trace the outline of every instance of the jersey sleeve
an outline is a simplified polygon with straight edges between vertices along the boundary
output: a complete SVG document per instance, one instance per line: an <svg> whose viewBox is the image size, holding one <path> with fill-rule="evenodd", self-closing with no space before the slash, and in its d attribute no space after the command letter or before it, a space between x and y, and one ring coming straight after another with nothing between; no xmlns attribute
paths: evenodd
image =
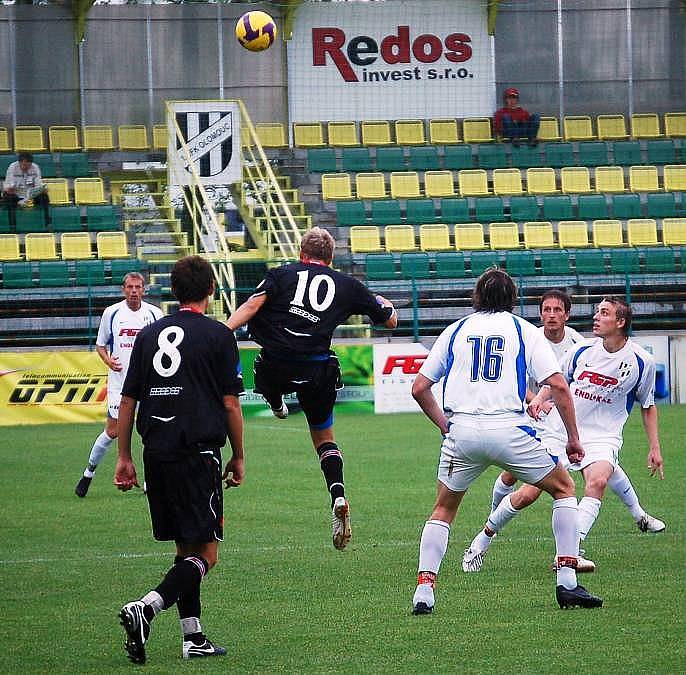
<svg viewBox="0 0 686 675"><path fill-rule="evenodd" d="M644 359L637 355L637 358L641 358L644 364L643 371L635 389L635 394L636 398L640 403L643 408L648 408L654 405L654 390L656 370L655 360L647 353Z"/></svg>
<svg viewBox="0 0 686 675"><path fill-rule="evenodd" d="M560 373L560 367L553 351L542 333L537 329L532 326L527 328L526 343L526 350L528 356L526 366L529 374L535 382L541 383L555 373Z"/></svg>
<svg viewBox="0 0 686 675"><path fill-rule="evenodd" d="M424 362L418 372L433 382L439 381L445 374L449 357L448 352L450 337L454 331L450 327L444 330L436 340Z"/></svg>
<svg viewBox="0 0 686 675"><path fill-rule="evenodd" d="M252 295L257 296L266 294L268 299L273 296L278 286L274 269L268 271L263 279L256 287Z"/></svg>
<svg viewBox="0 0 686 675"><path fill-rule="evenodd" d="M122 389L122 395L133 399L137 401L141 400L142 378L142 363L143 343L140 333L134 343L126 375Z"/></svg>
<svg viewBox="0 0 686 675"><path fill-rule="evenodd" d="M368 316L374 324L384 324L392 315L394 310L390 307L382 306L377 299L375 295L363 284L357 280L354 280L355 286L355 299L352 310L352 314L360 314Z"/></svg>
<svg viewBox="0 0 686 675"><path fill-rule="evenodd" d="M114 312L113 306L109 306L103 311L98 330L96 341L96 345L103 347L109 345L112 339L111 325L113 310Z"/></svg>
<svg viewBox="0 0 686 675"><path fill-rule="evenodd" d="M221 391L223 395L233 395L238 396L244 392L243 379L238 348L235 337L232 331L225 329L226 334L223 339L222 348L221 352L224 356L225 365L220 370L221 375L220 382Z"/></svg>

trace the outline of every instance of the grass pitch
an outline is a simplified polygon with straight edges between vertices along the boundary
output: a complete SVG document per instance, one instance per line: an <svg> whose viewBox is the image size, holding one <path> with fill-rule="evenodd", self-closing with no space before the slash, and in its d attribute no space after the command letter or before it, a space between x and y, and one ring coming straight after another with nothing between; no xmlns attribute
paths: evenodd
<svg viewBox="0 0 686 675"><path fill-rule="evenodd" d="M434 615L419 617L409 615L416 574L419 533L433 503L439 435L425 418L417 414L374 416L368 408L340 406L337 412L337 436L346 461L346 486L352 509L353 541L342 554L331 547L329 502L302 414L280 421L268 416L251 417L246 424L247 476L243 487L226 493L226 530L218 567L203 581L203 625L210 638L229 649L227 658L182 662L179 620L173 609L154 620L145 670L152 673L189 672L372 672L677 672L686 669L683 635L684 541L681 480L686 468L683 446L686 407L660 407L661 442L667 470L664 482L649 478L645 463L647 446L637 410L627 424L621 462L633 480L645 508L668 523L665 534L640 534L625 507L609 493L585 548L599 569L580 581L606 601L601 610L560 611L554 601L554 576L549 570L554 548L550 524L550 500L546 495L509 525L492 547L482 573L465 575L460 566L462 552L486 517L495 469L491 469L471 487L452 530L450 545L438 581ZM107 456L83 501L72 493L100 425L2 428L3 450L0 539L1 672L48 673L113 673L134 671L122 650L123 636L116 615L121 605L154 587L173 560L173 545L152 541L145 497L138 490L123 495L112 487L114 451Z"/></svg>

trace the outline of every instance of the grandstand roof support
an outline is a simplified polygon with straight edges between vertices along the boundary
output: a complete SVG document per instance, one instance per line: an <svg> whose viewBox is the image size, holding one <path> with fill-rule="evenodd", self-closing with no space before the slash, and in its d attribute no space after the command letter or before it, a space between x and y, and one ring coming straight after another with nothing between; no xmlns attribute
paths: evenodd
<svg viewBox="0 0 686 675"><path fill-rule="evenodd" d="M72 9L75 25L75 32L76 42L78 43L83 41L85 36L87 16L95 0L72 0Z"/></svg>

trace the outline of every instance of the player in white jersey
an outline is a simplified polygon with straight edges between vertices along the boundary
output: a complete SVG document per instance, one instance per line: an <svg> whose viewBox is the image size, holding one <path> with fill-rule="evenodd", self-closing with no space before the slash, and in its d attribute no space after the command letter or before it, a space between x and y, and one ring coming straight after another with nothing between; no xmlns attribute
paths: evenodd
<svg viewBox="0 0 686 675"><path fill-rule="evenodd" d="M108 369L107 400L107 414L105 428L95 441L91 450L86 468L75 489L76 495L82 498L86 496L97 467L114 440L118 435L118 414L122 388L128 369L130 357L137 334L140 330L163 316L161 311L158 307L143 301L145 290L145 279L139 272L130 272L124 276L122 288L124 300L107 307L102 315L96 340L96 351Z"/></svg>
<svg viewBox="0 0 686 675"><path fill-rule="evenodd" d="M584 340L583 336L572 328L566 325L571 311L571 300L565 291L554 289L543 294L539 306L543 332L559 362L562 362L565 352L570 348ZM660 532L665 530L664 522L648 514L641 505L637 494L627 475L617 463L608 485L628 508L641 531L646 532ZM495 482L492 493L491 514L495 511L506 496L511 495L506 507L508 511L520 511L534 502L542 492L534 486L522 486L513 494L516 479L510 472L502 472ZM476 572L481 569L484 556L495 534L487 522L483 530L476 535L463 557L463 571L468 572ZM581 556L577 568L577 572L591 572L595 570L595 564ZM534 424L545 444L547 440L547 418L543 417ZM540 388L535 381L530 380L527 398L530 402ZM547 400L542 406L541 412L547 415L553 403ZM559 448L559 442L552 440L552 445ZM561 459L565 461L564 452Z"/></svg>
<svg viewBox="0 0 686 675"><path fill-rule="evenodd" d="M640 401L644 425L649 442L648 465L653 476L657 473L663 478L663 465L657 432L657 413L653 398L655 366L652 356L628 338L631 321L631 307L620 299L606 298L600 304L594 318L593 331L596 338L581 341L566 352L562 359L561 367L571 389L586 456L582 463L570 465L572 469L582 470L586 493L579 503L579 530L581 541L585 539L598 514L602 497L618 467L617 461L622 442L622 430L635 400ZM540 495L540 489L524 485L511 495L505 496L491 514L484 529L478 533L465 553L463 560L463 571L472 572L481 569L483 558L495 534L508 522ZM543 439L553 452L560 452L564 446L565 432L557 412L553 409L546 420ZM658 532L665 529L664 523L645 513L636 498L631 510L641 530ZM529 410L536 416L545 403L546 391L542 391L530 402ZM596 565L582 557L577 571L593 571Z"/></svg>
<svg viewBox="0 0 686 675"><path fill-rule="evenodd" d="M553 496L553 532L556 544L557 580L556 595L559 606L599 607L603 602L577 584L576 571L578 549L577 506L574 483L566 469L549 454L536 435L525 412L526 380L528 374L549 387L567 432L566 451L571 461L583 461L584 450L579 441L572 398L553 353L541 333L533 325L511 313L517 294L514 282L504 271L494 268L486 271L477 281L473 296L474 313L449 326L436 340L413 385L412 394L424 412L444 435L438 469L437 496L433 511L422 532L419 555L418 580L413 600L413 614L428 614L433 610L435 580L447 548L450 527L462 499L470 484L490 465L497 465L512 472L517 478L539 486ZM430 389L441 378L443 382L443 410Z"/></svg>

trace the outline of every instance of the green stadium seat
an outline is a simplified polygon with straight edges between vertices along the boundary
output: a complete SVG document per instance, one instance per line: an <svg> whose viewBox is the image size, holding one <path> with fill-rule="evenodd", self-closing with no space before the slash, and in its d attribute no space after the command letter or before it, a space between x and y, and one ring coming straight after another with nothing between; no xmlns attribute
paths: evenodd
<svg viewBox="0 0 686 675"><path fill-rule="evenodd" d="M548 221L565 220L571 220L574 218L573 213L573 205L570 195L562 195L560 196L545 196L543 199L543 219Z"/></svg>
<svg viewBox="0 0 686 675"><path fill-rule="evenodd" d="M496 251L471 251L470 261L471 273L472 277L478 277L487 269L494 266L498 267L500 263L500 254Z"/></svg>
<svg viewBox="0 0 686 675"><path fill-rule="evenodd" d="M130 272L140 272L142 269L142 262L136 258L124 258L120 259L110 259L110 277L113 284L121 285L124 275Z"/></svg>
<svg viewBox="0 0 686 675"><path fill-rule="evenodd" d="M560 250L540 250L541 272L544 275L567 275L571 273L569 251L562 249Z"/></svg>
<svg viewBox="0 0 686 675"><path fill-rule="evenodd" d="M560 168L568 166L575 166L576 162L574 158L573 147L572 143L563 142L557 143L548 143L544 145L545 157L545 161L544 166L556 168Z"/></svg>
<svg viewBox="0 0 686 675"><path fill-rule="evenodd" d="M640 273L640 260L639 251L634 248L617 248L610 251L610 271L613 273Z"/></svg>
<svg viewBox="0 0 686 675"><path fill-rule="evenodd" d="M29 262L20 262L16 263L3 263L2 267L3 283L3 288L30 288L34 286L33 277L33 265Z"/></svg>
<svg viewBox="0 0 686 675"><path fill-rule="evenodd" d="M610 164L608 157L608 148L607 143L590 141L588 142L580 142L578 146L579 156L578 164L585 167L604 166Z"/></svg>
<svg viewBox="0 0 686 675"><path fill-rule="evenodd" d="M613 218L619 219L642 218L642 208L639 194L612 194L612 206Z"/></svg>
<svg viewBox="0 0 686 675"><path fill-rule="evenodd" d="M314 173L333 173L337 172L337 162L335 149L331 148L311 148L307 150L307 167L309 172Z"/></svg>
<svg viewBox="0 0 686 675"><path fill-rule="evenodd" d="M402 220L399 200L392 199L387 199L385 200L376 200L371 202L371 223L375 225L386 225L401 224Z"/></svg>
<svg viewBox="0 0 686 675"><path fill-rule="evenodd" d="M539 208L537 200L534 196L514 196L510 198L510 207L511 219L518 222L531 221L537 221L539 218Z"/></svg>
<svg viewBox="0 0 686 675"><path fill-rule="evenodd" d="M608 206L604 195L581 195L578 199L578 218L581 220L586 220L605 219L609 218Z"/></svg>
<svg viewBox="0 0 686 675"><path fill-rule="evenodd" d="M512 152L511 159L512 167L519 168L539 167L544 166L540 147L530 147L527 143L518 147L512 147Z"/></svg>
<svg viewBox="0 0 686 675"><path fill-rule="evenodd" d="M643 164L641 153L640 141L615 141L613 144L614 165L627 166L638 165Z"/></svg>
<svg viewBox="0 0 686 675"><path fill-rule="evenodd" d="M9 220L9 216L7 208L0 208L0 234L9 234L11 231Z"/></svg>
<svg viewBox="0 0 686 675"><path fill-rule="evenodd" d="M446 169L455 170L470 169L474 167L473 163L472 150L471 145L458 145L444 146L443 167Z"/></svg>
<svg viewBox="0 0 686 675"><path fill-rule="evenodd" d="M8 168L10 164L17 160L17 155L13 154L8 155L0 155L0 181L4 181Z"/></svg>
<svg viewBox="0 0 686 675"><path fill-rule="evenodd" d="M373 167L372 160L369 149L365 147L353 148L343 148L342 153L342 170L345 172L369 172L373 171Z"/></svg>
<svg viewBox="0 0 686 675"><path fill-rule="evenodd" d="M81 219L81 211L80 207L74 206L72 207L50 207L50 229L55 232L79 232L83 230Z"/></svg>
<svg viewBox="0 0 686 675"><path fill-rule="evenodd" d="M445 198L440 200L440 220L450 224L467 222L470 220L468 199L464 198Z"/></svg>
<svg viewBox="0 0 686 675"><path fill-rule="evenodd" d="M405 171L407 168L404 155L403 148L398 146L391 147L379 147L376 151L376 170L384 172Z"/></svg>
<svg viewBox="0 0 686 675"><path fill-rule="evenodd" d="M42 287L59 287L72 285L70 277L69 266L67 262L61 261L57 262L39 262L39 285Z"/></svg>
<svg viewBox="0 0 686 675"><path fill-rule="evenodd" d="M445 279L464 278L466 275L464 254L460 252L449 252L445 253L435 253L435 276L439 279Z"/></svg>
<svg viewBox="0 0 686 675"><path fill-rule="evenodd" d="M673 139L666 139L664 140L651 140L647 141L647 163L653 165L676 164L676 147Z"/></svg>
<svg viewBox="0 0 686 675"><path fill-rule="evenodd" d="M107 283L105 276L105 266L103 260L79 260L75 262L76 276L76 285L82 286L103 285Z"/></svg>
<svg viewBox="0 0 686 675"><path fill-rule="evenodd" d="M492 144L482 144L477 146L478 156L478 164L480 169L490 169L507 167L507 161L504 144L499 143Z"/></svg>
<svg viewBox="0 0 686 675"><path fill-rule="evenodd" d="M114 206L108 205L104 206L87 206L86 213L87 227L89 231L116 231L122 228Z"/></svg>
<svg viewBox="0 0 686 675"><path fill-rule="evenodd" d="M502 198L498 197L486 197L484 198L479 198L475 200L476 216L476 221L488 223L493 222L499 222L505 220L504 211L504 204Z"/></svg>
<svg viewBox="0 0 686 675"><path fill-rule="evenodd" d="M647 214L649 218L669 218L678 217L676 201L674 193L649 193L647 196Z"/></svg>
<svg viewBox="0 0 686 675"><path fill-rule="evenodd" d="M644 254L645 271L649 273L674 273L677 271L674 253L673 249L669 247L658 247L656 248L647 248L643 250Z"/></svg>
<svg viewBox="0 0 686 675"><path fill-rule="evenodd" d="M360 200L355 200L351 201L336 201L336 210L338 223L343 226L349 226L364 225L368 223L364 202Z"/></svg>
<svg viewBox="0 0 686 675"><path fill-rule="evenodd" d="M33 162L38 165L41 172L41 176L45 178L50 178L57 177L57 170L54 157L51 153L33 154Z"/></svg>
<svg viewBox="0 0 686 675"><path fill-rule="evenodd" d="M426 279L430 278L430 259L428 253L405 253L400 256L401 277L405 279Z"/></svg>
<svg viewBox="0 0 686 675"><path fill-rule="evenodd" d="M367 279L371 281L376 280L390 280L396 278L395 261L393 254L370 254L365 257L365 264Z"/></svg>
<svg viewBox="0 0 686 675"><path fill-rule="evenodd" d="M436 222L436 219L433 200L429 199L415 199L406 201L406 219L407 223L415 225L419 224L432 223Z"/></svg>
<svg viewBox="0 0 686 675"><path fill-rule="evenodd" d="M505 266L507 271L510 276L532 276L536 274L535 259L533 251L529 250L519 251L507 250L505 253Z"/></svg>
<svg viewBox="0 0 686 675"><path fill-rule="evenodd" d="M575 266L577 274L606 274L605 253L599 249L580 249L575 251Z"/></svg>
<svg viewBox="0 0 686 675"><path fill-rule="evenodd" d="M411 146L409 149L409 169L417 171L434 170L441 169L439 160L438 151L436 146Z"/></svg>
<svg viewBox="0 0 686 675"><path fill-rule="evenodd" d="M87 177L91 174L88 162L88 154L80 152L78 153L62 153L60 157L60 162L61 176L66 178Z"/></svg>
<svg viewBox="0 0 686 675"><path fill-rule="evenodd" d="M46 232L47 228L43 209L35 206L31 208L18 208L15 215L16 219L16 233L41 232Z"/></svg>

